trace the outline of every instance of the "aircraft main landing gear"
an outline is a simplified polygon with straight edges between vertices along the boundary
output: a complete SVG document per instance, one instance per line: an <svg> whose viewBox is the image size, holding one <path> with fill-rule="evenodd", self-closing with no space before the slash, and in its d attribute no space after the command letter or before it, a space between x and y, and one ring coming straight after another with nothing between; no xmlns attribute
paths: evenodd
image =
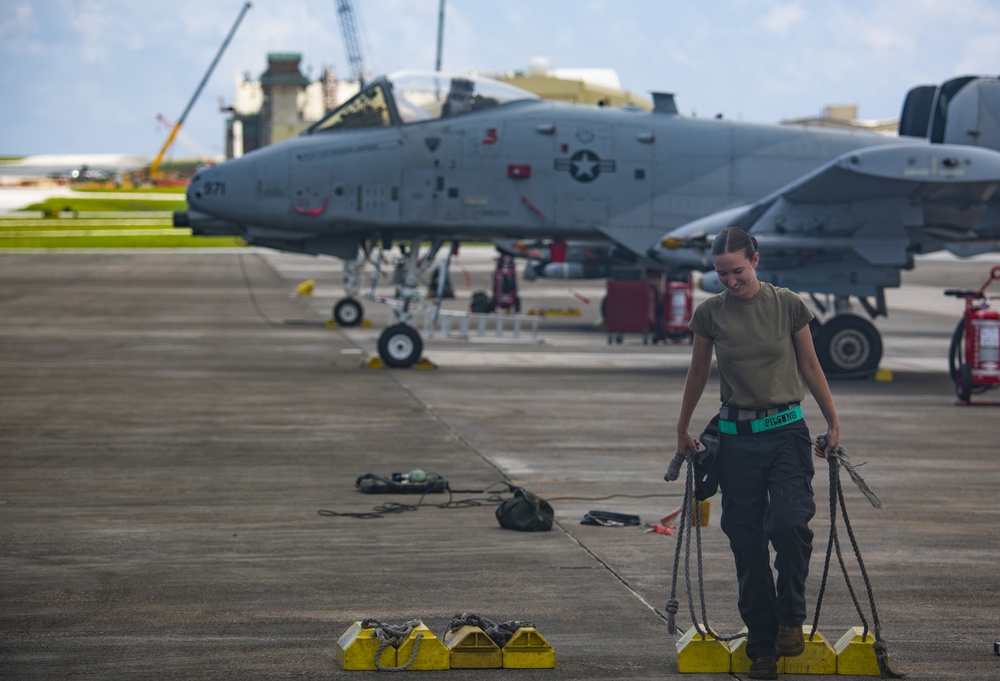
<svg viewBox="0 0 1000 681"><path fill-rule="evenodd" d="M875 374L881 360L883 349L881 336L872 323L860 316L849 314L842 314L833 317L825 323L813 326L813 338L817 356L825 374L830 377L849 378L869 377Z"/></svg>

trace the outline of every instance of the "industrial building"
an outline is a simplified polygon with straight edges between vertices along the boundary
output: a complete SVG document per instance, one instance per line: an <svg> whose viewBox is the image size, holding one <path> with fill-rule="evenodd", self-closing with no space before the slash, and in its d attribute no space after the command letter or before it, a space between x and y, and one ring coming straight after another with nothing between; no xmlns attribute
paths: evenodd
<svg viewBox="0 0 1000 681"><path fill-rule="evenodd" d="M340 80L332 68L324 68L319 80L311 81L300 71L301 53L279 52L267 54L267 68L255 82L248 73L236 78L233 104L227 109L232 115L226 120L226 158L233 158L258 148L292 137L323 117L325 112L346 101L359 91L359 83L355 80Z"/></svg>
<svg viewBox="0 0 1000 681"><path fill-rule="evenodd" d="M827 105L820 116L784 120L781 124L790 125L797 125L809 127L817 127L834 128L848 130L861 130L889 135L896 135L900 119L870 120L864 120L858 119L858 104Z"/></svg>

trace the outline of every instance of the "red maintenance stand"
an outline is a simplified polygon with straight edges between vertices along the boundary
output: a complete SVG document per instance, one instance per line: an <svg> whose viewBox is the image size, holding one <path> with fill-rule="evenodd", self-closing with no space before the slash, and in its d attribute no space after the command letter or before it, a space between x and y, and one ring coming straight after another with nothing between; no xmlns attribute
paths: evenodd
<svg viewBox="0 0 1000 681"><path fill-rule="evenodd" d="M662 294L659 281L647 279L637 273L628 278L620 276L608 279L606 296L602 305L604 321L608 336L608 343L616 342L621 344L624 334L641 334L643 344L659 341L660 317Z"/></svg>
<svg viewBox="0 0 1000 681"><path fill-rule="evenodd" d="M603 318L608 334L608 343L621 343L625 334L641 333L643 344L664 342L679 343L691 343L694 338L687 325L691 318L693 298L690 275L682 279L672 279L664 275L659 278L646 276L645 272L639 268L618 268L606 282L607 292L602 305Z"/></svg>
<svg viewBox="0 0 1000 681"><path fill-rule="evenodd" d="M954 384L958 404L971 405L970 397L974 393L978 394L997 387L1000 383L1000 312L990 308L990 301L1000 298L1000 296L986 296L985 291L995 281L1000 280L1000 265L992 268L989 279L977 291L952 289L944 290L945 295L954 296L965 300L965 311L953 334L949 350L949 372Z"/></svg>

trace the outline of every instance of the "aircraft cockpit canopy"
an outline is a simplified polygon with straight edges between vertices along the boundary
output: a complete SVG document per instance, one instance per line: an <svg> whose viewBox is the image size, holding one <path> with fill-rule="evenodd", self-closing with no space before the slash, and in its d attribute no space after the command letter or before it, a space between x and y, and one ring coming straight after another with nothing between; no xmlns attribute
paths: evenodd
<svg viewBox="0 0 1000 681"><path fill-rule="evenodd" d="M438 72L403 71L374 81L355 96L308 129L306 134L349 129L383 127L399 124L409 124L458 116L480 111L515 101L540 99L536 95L511 85L487 78Z"/></svg>

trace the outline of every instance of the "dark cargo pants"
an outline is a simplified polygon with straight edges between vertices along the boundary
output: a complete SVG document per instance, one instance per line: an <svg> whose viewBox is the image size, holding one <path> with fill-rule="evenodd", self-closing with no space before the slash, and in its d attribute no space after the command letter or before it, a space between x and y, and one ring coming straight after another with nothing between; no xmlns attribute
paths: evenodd
<svg viewBox="0 0 1000 681"><path fill-rule="evenodd" d="M775 640L778 626L798 626L804 622L806 613L805 586L812 549L813 531L807 526L816 509L811 482L814 472L809 432L803 420L783 427L755 434L722 435L719 448L720 484L722 495L721 527L728 537L734 555L739 586L739 612L749 631L746 651L750 660L775 655ZM775 548L776 582L770 565L769 541Z"/></svg>

